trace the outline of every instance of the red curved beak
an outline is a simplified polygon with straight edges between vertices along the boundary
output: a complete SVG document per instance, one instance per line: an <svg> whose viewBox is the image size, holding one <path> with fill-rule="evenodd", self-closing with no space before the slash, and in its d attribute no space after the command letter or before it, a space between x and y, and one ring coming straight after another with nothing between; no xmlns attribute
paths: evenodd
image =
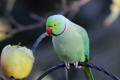
<svg viewBox="0 0 120 80"><path fill-rule="evenodd" d="M46 31L49 36L53 35L52 34L52 32L51 28L47 27L49 28L46 28Z"/></svg>

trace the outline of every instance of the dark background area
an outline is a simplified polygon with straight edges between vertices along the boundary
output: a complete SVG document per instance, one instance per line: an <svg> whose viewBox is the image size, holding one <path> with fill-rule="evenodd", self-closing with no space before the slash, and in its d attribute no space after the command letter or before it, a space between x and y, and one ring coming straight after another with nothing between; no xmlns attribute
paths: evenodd
<svg viewBox="0 0 120 80"><path fill-rule="evenodd" d="M88 31L88 33L90 40L90 62L101 66L107 69L111 72L119 76L120 78L120 70L119 72L120 64L119 58L120 56L120 17L111 25L109 27L105 27L103 23L104 23L105 18L110 14L110 10L109 7L112 2L111 0L91 0L89 3L81 7L77 13L71 21L82 26L83 27ZM23 25L24 25L32 24L38 21L32 19L29 15L32 11L33 12L38 15L44 17L47 13L52 12L52 14L56 14L56 10L61 9L62 9L61 4L61 0L17 0L11 14L17 22L18 22ZM43 72L52 66L57 64L61 63L53 49L52 43L51 41L51 37L47 37L40 43L35 53L34 52L35 60L35 61L33 69L29 77L25 78L28 80L36 80L40 75ZM25 47L31 48L33 44L39 35L45 32L45 26L41 26L40 28L28 31L26 31L18 33L11 37L1 42L0 43L0 52L2 51L3 47L9 44L18 44L20 41L22 46L27 46ZM76 69L73 69L70 71L69 80L85 80L85 77L81 69L80 70ZM56 71L55 71L48 75L53 79L51 80L54 80L65 80L65 76L64 69L60 69ZM112 79L103 73L95 70L93 68L93 74L95 78L95 80L112 80ZM0 0L0 10L0 15L3 16L4 14L5 6L5 2L4 0ZM0 76L4 78L5 80L5 78L2 73L3 72L0 72ZM12 24L12 28L15 28L14 24L13 26ZM72 1L73 0L68 0L68 2ZM48 80L50 80L52 79L47 79L45 79ZM66 16L68 19L70 18ZM58 6L57 7L57 8L54 7Z"/></svg>

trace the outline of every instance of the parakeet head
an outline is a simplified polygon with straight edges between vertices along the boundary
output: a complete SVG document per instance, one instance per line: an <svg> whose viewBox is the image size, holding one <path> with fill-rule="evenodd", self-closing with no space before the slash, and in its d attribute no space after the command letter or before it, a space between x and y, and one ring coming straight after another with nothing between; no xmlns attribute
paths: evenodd
<svg viewBox="0 0 120 80"><path fill-rule="evenodd" d="M46 24L47 28L46 26L46 31L50 37L50 35L56 36L59 35L63 33L66 27L66 18L64 16L60 15L55 15L48 17Z"/></svg>

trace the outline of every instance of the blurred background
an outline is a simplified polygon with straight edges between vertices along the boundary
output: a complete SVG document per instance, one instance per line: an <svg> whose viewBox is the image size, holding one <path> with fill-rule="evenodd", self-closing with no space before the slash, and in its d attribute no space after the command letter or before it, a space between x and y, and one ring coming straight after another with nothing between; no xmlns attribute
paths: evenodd
<svg viewBox="0 0 120 80"><path fill-rule="evenodd" d="M111 1L113 0L92 0L87 3L82 5L79 0L0 0L0 52L2 51L3 47L9 44L12 44L10 45L21 43L22 46L27 46L25 47L31 48L33 44L39 36L40 35L45 32L45 22L48 16L55 14L62 14L75 23L80 25L85 28L88 32L88 33L90 40L90 62L101 66L107 69L111 72L115 74L120 77L120 63L120 57L120 16L117 15L119 15L120 5L118 9L114 9L119 13L116 13L117 16L112 23L113 24L106 23L105 21L111 13L110 5L116 4ZM35 61L33 69L30 75L25 79L28 80L37 80L37 79L40 75L40 74L52 66L61 63L53 49L53 46L51 41L51 37L47 37L40 43L34 54L35 58ZM42 80L65 80L65 74L64 69L59 69L59 70L52 72L49 76ZM81 69L72 69L69 73L69 80L86 80L84 74ZM112 80L112 79L103 73L93 69L93 74L95 78L95 80ZM4 80L7 80L2 73L0 68L0 77L4 78ZM110 18L108 19L110 20L114 17ZM86 1L88 0L82 0L84 1L82 2Z"/></svg>

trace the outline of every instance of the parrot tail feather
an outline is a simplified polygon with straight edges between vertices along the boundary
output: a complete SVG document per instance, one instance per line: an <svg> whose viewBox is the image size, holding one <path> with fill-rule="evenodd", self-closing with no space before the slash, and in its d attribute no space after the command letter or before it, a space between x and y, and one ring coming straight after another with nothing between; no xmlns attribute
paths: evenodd
<svg viewBox="0 0 120 80"><path fill-rule="evenodd" d="M91 68L86 67L82 67L82 69L84 72L87 79L88 80L94 80L93 74L92 73Z"/></svg>

